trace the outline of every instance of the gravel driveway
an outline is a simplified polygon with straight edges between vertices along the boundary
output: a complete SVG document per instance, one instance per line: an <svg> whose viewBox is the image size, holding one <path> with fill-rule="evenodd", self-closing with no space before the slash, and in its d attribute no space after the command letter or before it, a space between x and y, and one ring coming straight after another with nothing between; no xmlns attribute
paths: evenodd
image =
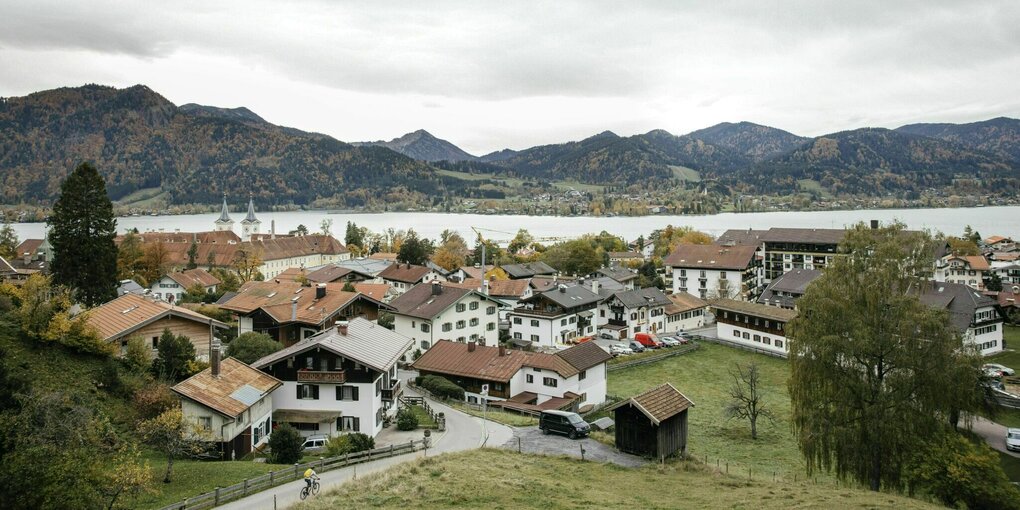
<svg viewBox="0 0 1020 510"><path fill-rule="evenodd" d="M638 467L647 463L647 459L619 452L614 448L589 438L572 440L565 436L554 434L544 435L536 426L513 429L514 437L504 445L504 448L517 450L519 438L522 453L530 453L552 455L564 455L581 458L580 446L585 450L584 459L599 462L610 462L627 467Z"/></svg>

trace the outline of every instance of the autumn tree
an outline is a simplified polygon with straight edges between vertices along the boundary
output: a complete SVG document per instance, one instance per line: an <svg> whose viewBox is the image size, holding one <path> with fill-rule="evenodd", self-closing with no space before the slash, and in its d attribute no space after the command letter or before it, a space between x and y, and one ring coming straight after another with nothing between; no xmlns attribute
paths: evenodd
<svg viewBox="0 0 1020 510"><path fill-rule="evenodd" d="M927 447L926 440L948 425L949 417L970 403L957 396L973 394L978 370L965 366L972 358L959 355L964 348L959 332L953 327L946 312L923 304L917 294L931 278L934 245L927 234L905 231L901 223L874 230L861 223L848 230L832 263L798 301L799 316L788 324L792 418L797 440L809 470L832 470L840 477L861 481L877 492L884 486L902 487L902 467L913 452Z"/></svg>
<svg viewBox="0 0 1020 510"><path fill-rule="evenodd" d="M518 252L531 246L534 241L533 236L524 228L518 230L518 232L508 245L507 251L511 254L515 254Z"/></svg>
<svg viewBox="0 0 1020 510"><path fill-rule="evenodd" d="M556 244L548 248L541 256L541 260L558 270L566 274L585 275L592 273L603 266L605 252L596 249L587 239L577 239Z"/></svg>
<svg viewBox="0 0 1020 510"><path fill-rule="evenodd" d="M174 460L198 456L206 451L206 442L211 440L209 433L199 428L197 424L185 418L180 407L174 407L149 420L145 420L138 425L137 430L145 442L167 457L167 467L163 479L163 483L170 483L172 479Z"/></svg>
<svg viewBox="0 0 1020 510"><path fill-rule="evenodd" d="M397 254L397 261L417 265L425 265L428 261L434 250L433 244L431 240L426 238L420 238L413 229L409 229L401 245Z"/></svg>
<svg viewBox="0 0 1020 510"><path fill-rule="evenodd" d="M435 251L432 257L433 262L443 268L449 271L455 270L465 265L468 252L468 248L466 242L458 233L445 229L441 236L442 243Z"/></svg>
<svg viewBox="0 0 1020 510"><path fill-rule="evenodd" d="M729 391L731 400L724 409L724 414L729 418L747 419L750 425L752 439L756 440L758 436L757 430L758 418L765 418L774 423L774 414L770 406L765 402L765 394L761 387L761 379L759 367L756 363L752 362L744 366L737 364L730 374L734 380Z"/></svg>
<svg viewBox="0 0 1020 510"><path fill-rule="evenodd" d="M5 220L2 227L0 230L0 257L3 257L7 259L15 258L21 255L16 253L16 249L19 243L17 234L9 222Z"/></svg>
<svg viewBox="0 0 1020 510"><path fill-rule="evenodd" d="M283 345L266 334L257 332L247 332L240 335L228 344L227 349L228 356L238 359L246 364L250 364L268 355L283 349Z"/></svg>
<svg viewBox="0 0 1020 510"><path fill-rule="evenodd" d="M945 239L949 245L949 249L952 254L962 256L969 256L980 255L980 250L977 244L976 244L970 239L955 237L949 237Z"/></svg>
<svg viewBox="0 0 1020 510"><path fill-rule="evenodd" d="M259 269L263 263L262 254L262 250L256 246L248 245L242 245L236 251L232 266L242 283L255 280L261 280L262 276Z"/></svg>
<svg viewBox="0 0 1020 510"><path fill-rule="evenodd" d="M143 254L141 260L141 275L149 286L156 283L166 275L170 267L170 254L165 245L161 240L154 243L146 243L143 248Z"/></svg>
<svg viewBox="0 0 1020 510"><path fill-rule="evenodd" d="M117 264L117 276L119 280L125 280L129 279L136 280L141 286L148 286L148 281L141 277L144 270L143 258L144 254L143 246L141 237L133 231L127 233L122 239L118 247Z"/></svg>
<svg viewBox="0 0 1020 510"><path fill-rule="evenodd" d="M712 237L689 226L675 227L671 225L667 225L664 229L654 231L651 236L654 243L654 255L661 258L667 256L675 248L680 245L687 245L694 244L701 245L713 243Z"/></svg>
<svg viewBox="0 0 1020 510"><path fill-rule="evenodd" d="M922 490L935 497L948 507L956 507L961 503L970 509L990 509L1015 510L1020 509L1020 492L1011 482L1003 470L998 454L983 442L977 444L954 432L944 432L933 437L926 437L925 447L916 451L906 470L907 483L911 491Z"/></svg>
<svg viewBox="0 0 1020 510"><path fill-rule="evenodd" d="M49 221L50 231L49 238L52 245L54 258L51 267L54 282L74 289L76 298L88 306L98 305L116 297L117 277L117 249L114 243L116 228L112 204L106 192L106 185L96 168L89 163L81 163L61 184L61 194L55 204Z"/></svg>

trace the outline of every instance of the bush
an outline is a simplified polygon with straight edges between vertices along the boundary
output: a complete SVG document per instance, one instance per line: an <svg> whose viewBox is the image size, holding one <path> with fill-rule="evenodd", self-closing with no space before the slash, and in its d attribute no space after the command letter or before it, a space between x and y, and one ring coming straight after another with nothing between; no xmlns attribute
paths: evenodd
<svg viewBox="0 0 1020 510"><path fill-rule="evenodd" d="M136 390L131 398L135 408L138 411L140 420L146 420L151 419L176 406L179 401L168 385L160 383L154 383L142 387Z"/></svg>
<svg viewBox="0 0 1020 510"><path fill-rule="evenodd" d="M283 344L274 340L267 334L255 332L245 332L232 341L231 341L227 348L227 355L235 358L249 365L261 358L283 349Z"/></svg>
<svg viewBox="0 0 1020 510"><path fill-rule="evenodd" d="M419 425L417 417L410 407L404 407L397 412L396 417L397 429L403 431L408 431L416 429Z"/></svg>
<svg viewBox="0 0 1020 510"><path fill-rule="evenodd" d="M271 462L279 464L293 464L299 462L302 456L304 439L299 432L288 424L283 424L273 431L270 437L268 444L270 451Z"/></svg>
<svg viewBox="0 0 1020 510"><path fill-rule="evenodd" d="M363 433L350 433L330 438L327 442L326 451L328 456L333 457L345 455L373 449L375 446L374 438Z"/></svg>
<svg viewBox="0 0 1020 510"><path fill-rule="evenodd" d="M189 362L194 364L196 351L189 338L183 335L174 335L169 329L165 329L158 342L158 354L152 365L152 369L156 376L162 379L177 382L191 375L193 366L189 366Z"/></svg>
<svg viewBox="0 0 1020 510"><path fill-rule="evenodd" d="M139 337L130 337L127 342L127 346L124 358L125 363L131 368L137 372L146 372L151 366L153 358L151 351L145 340Z"/></svg>
<svg viewBox="0 0 1020 510"><path fill-rule="evenodd" d="M953 507L961 503L972 509L984 508L1009 509L1020 509L1020 491L1011 484L1000 463L998 454L979 438L972 442L958 434L947 431L928 441L925 450L919 451L905 471L910 489L922 488L948 506Z"/></svg>
<svg viewBox="0 0 1020 510"><path fill-rule="evenodd" d="M432 393L437 398L460 400L465 398L465 390L442 376L428 375L421 378L420 386Z"/></svg>

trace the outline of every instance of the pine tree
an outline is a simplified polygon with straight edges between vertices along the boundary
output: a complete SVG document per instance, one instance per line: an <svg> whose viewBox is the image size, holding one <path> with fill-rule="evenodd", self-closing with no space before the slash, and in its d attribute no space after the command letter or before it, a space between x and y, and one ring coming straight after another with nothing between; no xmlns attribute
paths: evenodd
<svg viewBox="0 0 1020 510"><path fill-rule="evenodd" d="M105 183L94 166L87 162L79 165L65 180L61 186L61 194L54 206L53 214L50 219L50 241L53 247L54 259L52 265L54 283L65 285L75 289L77 299L89 306L95 306L116 297L117 275L117 249L114 243L116 227L111 201L107 195Z"/></svg>
<svg viewBox="0 0 1020 510"><path fill-rule="evenodd" d="M188 270L197 268L197 263L198 249L197 244L193 241L190 246L187 252L188 257L188 261L186 267Z"/></svg>
<svg viewBox="0 0 1020 510"><path fill-rule="evenodd" d="M16 249L19 243L17 235L13 228L9 222L4 221L3 227L0 230L0 256L7 258L13 258L18 256Z"/></svg>

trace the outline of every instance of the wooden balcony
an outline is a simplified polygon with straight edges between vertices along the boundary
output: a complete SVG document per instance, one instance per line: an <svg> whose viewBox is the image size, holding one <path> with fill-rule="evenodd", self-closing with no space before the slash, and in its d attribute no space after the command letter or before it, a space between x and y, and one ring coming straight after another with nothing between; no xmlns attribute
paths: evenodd
<svg viewBox="0 0 1020 510"><path fill-rule="evenodd" d="M326 371L300 370L297 373L297 382L318 383L335 383L342 384L346 382L346 374L344 370L336 371Z"/></svg>
<svg viewBox="0 0 1020 510"><path fill-rule="evenodd" d="M396 380L392 382L390 389L382 389L381 394L381 399L384 401L394 401L401 395L402 391L402 385L400 380Z"/></svg>

